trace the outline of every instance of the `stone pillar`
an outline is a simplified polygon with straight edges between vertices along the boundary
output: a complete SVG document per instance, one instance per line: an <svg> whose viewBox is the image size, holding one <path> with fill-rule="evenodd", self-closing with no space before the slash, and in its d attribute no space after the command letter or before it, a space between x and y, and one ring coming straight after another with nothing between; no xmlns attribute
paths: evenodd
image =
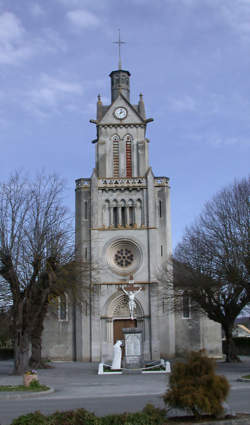
<svg viewBox="0 0 250 425"><path fill-rule="evenodd" d="M110 216L109 214L110 218L110 226L112 227L114 224L113 207L111 205L110 210Z"/></svg>
<svg viewBox="0 0 250 425"><path fill-rule="evenodd" d="M127 205L125 210L126 218L125 222L126 220L126 227L130 226L129 225L129 208Z"/></svg>

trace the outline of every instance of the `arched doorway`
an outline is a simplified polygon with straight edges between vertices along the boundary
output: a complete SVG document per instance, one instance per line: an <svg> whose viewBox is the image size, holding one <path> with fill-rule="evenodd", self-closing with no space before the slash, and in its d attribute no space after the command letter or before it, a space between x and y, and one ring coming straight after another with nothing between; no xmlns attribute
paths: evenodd
<svg viewBox="0 0 250 425"><path fill-rule="evenodd" d="M144 312L142 307L138 299L135 300L136 304L135 315L135 320L131 320L129 311L128 302L128 298L121 290L117 290L106 302L103 310L102 323L102 333L103 337L102 342L102 358L108 360L112 359L113 351L113 347L114 343L118 340L124 340L124 336L122 330L124 328L135 327L135 326L143 329L143 336L144 334L144 327L145 323Z"/></svg>

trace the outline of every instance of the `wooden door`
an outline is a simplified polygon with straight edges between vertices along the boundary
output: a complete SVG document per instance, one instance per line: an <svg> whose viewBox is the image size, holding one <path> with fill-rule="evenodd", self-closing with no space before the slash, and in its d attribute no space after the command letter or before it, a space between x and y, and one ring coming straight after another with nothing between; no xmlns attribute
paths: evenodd
<svg viewBox="0 0 250 425"><path fill-rule="evenodd" d="M123 328L132 328L136 327L137 323L137 321L136 320L126 319L118 319L113 321L113 343L115 344L117 340L124 340L124 335L122 331ZM124 357L124 352L125 348L123 344L122 351L122 357Z"/></svg>

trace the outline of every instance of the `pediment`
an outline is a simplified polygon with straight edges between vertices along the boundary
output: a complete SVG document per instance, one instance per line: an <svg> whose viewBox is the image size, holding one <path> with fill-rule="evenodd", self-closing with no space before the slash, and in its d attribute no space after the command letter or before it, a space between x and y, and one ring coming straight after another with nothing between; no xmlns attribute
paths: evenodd
<svg viewBox="0 0 250 425"><path fill-rule="evenodd" d="M137 111L128 101L122 94L119 94L119 95L110 106L107 110L102 118L98 123L104 125L107 124L143 124L144 122L143 118L140 115ZM119 107L125 108L127 112L127 116L123 119L118 119L115 115L115 110Z"/></svg>

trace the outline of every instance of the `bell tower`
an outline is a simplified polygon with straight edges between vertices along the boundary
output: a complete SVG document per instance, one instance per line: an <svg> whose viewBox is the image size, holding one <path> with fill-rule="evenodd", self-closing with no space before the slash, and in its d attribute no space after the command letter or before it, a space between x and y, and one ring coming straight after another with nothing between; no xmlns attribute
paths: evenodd
<svg viewBox="0 0 250 425"><path fill-rule="evenodd" d="M104 105L100 95L97 96L96 118L89 121L96 127L96 139L91 142L95 145L95 164L91 177L77 179L75 191L75 241L77 258L89 266L89 274L83 273L80 277L84 293L81 301L68 307L66 316L56 323L54 317L50 320L44 337L45 355L57 359L85 361L112 362L113 346L117 340L124 339L123 328L138 327L143 340L143 356L145 360L156 360L173 357L176 352L205 348L212 354L217 354L218 341L221 337L220 329L209 334L216 325L195 317L191 321L175 314L163 287L159 274L162 266L169 262L171 247L170 188L168 177L155 177L149 162L149 140L146 136L147 126L153 119L147 118L142 93L136 103L131 103L130 82L130 72L122 69L120 54L121 41L119 36L119 62L118 69L110 72L111 90L110 104ZM135 287L141 288L133 296L133 315L125 289L132 274ZM153 150L158 141L154 140L152 146Z"/></svg>
<svg viewBox="0 0 250 425"><path fill-rule="evenodd" d="M95 153L95 167L90 179L76 179L76 251L78 256L91 264L98 272L90 276L90 303L86 319L76 324L76 334L82 335L82 340L78 339L79 359L98 361L111 359L115 338L122 339L122 328L134 325L143 329L144 359L156 359L164 355L169 357L173 355L175 348L174 315L161 306L162 298L161 283L157 281L157 271L171 254L171 237L169 183L168 177L155 177L149 164L149 140L146 136L147 126L153 119L147 119L142 94L139 94L138 103L132 104L130 100L130 72L120 68L111 72L111 103L105 106L98 94L96 118L89 121L96 126ZM135 315L133 325L130 319L126 296L122 289L127 283L132 273L136 284L143 288L136 296Z"/></svg>

